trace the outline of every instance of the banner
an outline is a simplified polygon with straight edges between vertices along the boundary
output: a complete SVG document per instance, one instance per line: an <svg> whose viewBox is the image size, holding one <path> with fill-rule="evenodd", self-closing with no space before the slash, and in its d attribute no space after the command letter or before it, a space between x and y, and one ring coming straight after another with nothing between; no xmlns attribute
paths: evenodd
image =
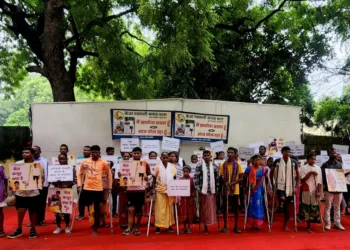
<svg viewBox="0 0 350 250"><path fill-rule="evenodd" d="M255 151L255 149L254 148L240 147L239 150L239 157L242 159L250 160L252 156L253 158Z"/></svg>
<svg viewBox="0 0 350 250"><path fill-rule="evenodd" d="M12 164L9 165L9 184L10 188L14 191L35 190L42 189L42 182L43 184L42 174L43 172L41 168L40 163L35 162L35 163Z"/></svg>
<svg viewBox="0 0 350 250"><path fill-rule="evenodd" d="M73 208L73 189L71 188L62 188L64 189L58 188L49 188L48 191L48 205L47 210L48 212L59 213L72 214Z"/></svg>
<svg viewBox="0 0 350 250"><path fill-rule="evenodd" d="M348 191L347 188L345 175L343 170L341 169L325 169L326 176L328 189L329 192L346 192Z"/></svg>
<svg viewBox="0 0 350 250"><path fill-rule="evenodd" d="M186 141L198 141L209 142L222 141L226 144L228 140L229 120L229 116L219 115L213 115L196 113L178 112L174 112L174 137Z"/></svg>
<svg viewBox="0 0 350 250"><path fill-rule="evenodd" d="M168 196L173 197L188 197L191 195L190 184L190 180L169 180L167 184L167 192Z"/></svg>
<svg viewBox="0 0 350 250"><path fill-rule="evenodd" d="M140 161L123 161L120 163L120 167L119 171L121 174L120 181L120 185L123 186L133 187L140 188L140 190L144 189L147 183L148 182L143 179L147 176L145 167L142 165Z"/></svg>
<svg viewBox="0 0 350 250"><path fill-rule="evenodd" d="M164 136L172 137L171 125L172 127L172 115L171 111L163 111L129 110L125 110L111 109L112 136L113 140L117 140L123 138L139 137L141 139L160 139Z"/></svg>
<svg viewBox="0 0 350 250"><path fill-rule="evenodd" d="M48 168L48 182L67 181L73 181L73 166L67 165L49 165Z"/></svg>

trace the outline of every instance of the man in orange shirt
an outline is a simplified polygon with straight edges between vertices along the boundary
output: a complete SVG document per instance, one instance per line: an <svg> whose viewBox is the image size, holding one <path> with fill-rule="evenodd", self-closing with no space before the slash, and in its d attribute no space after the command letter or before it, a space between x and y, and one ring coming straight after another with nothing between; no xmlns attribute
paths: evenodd
<svg viewBox="0 0 350 250"><path fill-rule="evenodd" d="M112 185L112 175L109 166L107 162L100 158L100 147L96 145L93 146L91 146L91 158L85 159L82 161L77 179L78 183L78 189L80 189L82 185L84 176L85 176L83 189L84 191L81 198L85 203L86 206L94 205L94 223L92 227L93 231L92 236L97 236L98 234L97 230L99 226L100 218L100 203L103 202L103 182L102 178L105 173L107 173L109 193L111 191Z"/></svg>

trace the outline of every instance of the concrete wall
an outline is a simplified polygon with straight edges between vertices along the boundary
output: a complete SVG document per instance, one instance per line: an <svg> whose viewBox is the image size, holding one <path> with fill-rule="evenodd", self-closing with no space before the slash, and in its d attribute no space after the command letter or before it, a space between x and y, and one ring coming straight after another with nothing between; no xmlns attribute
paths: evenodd
<svg viewBox="0 0 350 250"><path fill-rule="evenodd" d="M120 140L112 141L111 126L110 109L126 109L182 111L203 113L207 114L230 115L229 142L226 146L246 146L250 143L260 141L264 141L266 145L269 136L284 136L286 141L293 141L300 144L300 107L276 105L265 105L257 104L202 100L162 99L160 100L120 101L112 102L76 103L36 103L32 104L32 119L33 145L38 145L42 147L43 155L51 159L52 156L57 156L60 144L66 143L69 147L70 153L81 155L83 146L88 145L97 144L101 146L103 153L107 146L114 146L119 153ZM181 155L188 163L191 154L201 146L209 146L209 144L203 143L185 142L181 144Z"/></svg>

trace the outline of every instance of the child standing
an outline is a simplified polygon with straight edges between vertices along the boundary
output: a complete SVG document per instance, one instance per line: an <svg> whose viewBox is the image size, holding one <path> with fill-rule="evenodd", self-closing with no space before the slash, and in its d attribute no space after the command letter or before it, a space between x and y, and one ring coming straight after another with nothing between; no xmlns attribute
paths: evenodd
<svg viewBox="0 0 350 250"><path fill-rule="evenodd" d="M4 169L2 165L0 165L0 238L5 236L4 229L4 218L3 207L7 206L6 205L5 200L7 198L8 182L8 178L5 173Z"/></svg>
<svg viewBox="0 0 350 250"><path fill-rule="evenodd" d="M196 205L195 199L196 195L196 190L194 184L193 178L189 176L191 172L191 167L187 165L186 164L183 168L183 176L180 180L190 180L190 196L188 197L181 197L180 203L178 204L179 216L179 220L183 222L184 224L184 228L182 232L180 233L185 234L190 234L192 233L191 229L191 225L196 215L197 210Z"/></svg>

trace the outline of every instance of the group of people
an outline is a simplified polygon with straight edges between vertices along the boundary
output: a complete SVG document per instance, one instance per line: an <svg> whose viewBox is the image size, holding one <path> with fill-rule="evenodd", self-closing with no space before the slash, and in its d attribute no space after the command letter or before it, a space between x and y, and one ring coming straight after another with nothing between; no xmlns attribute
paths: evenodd
<svg viewBox="0 0 350 250"><path fill-rule="evenodd" d="M336 152L333 148L328 150L329 160L320 167L315 164L316 160L315 151L308 154L306 164L300 164L292 155L289 147L282 147L282 158L276 160L266 155L266 147L260 146L259 153L249 159L247 168L243 169L237 148L229 147L226 153L218 152L215 159L223 160L222 164L216 165L211 151L203 149L201 161L195 154L191 158L191 162L196 164L193 170L179 155L179 152L162 152L159 158L160 162L152 173L149 164L142 159L142 148L136 147L130 152L122 152L122 158L125 162L131 160L140 162L139 166L145 169L144 181L149 184L143 187L122 186L117 176L122 177L113 166L113 162L102 160L100 146L84 146L83 152L84 158L74 176L74 181L48 183L47 178L48 160L41 156L41 150L39 146L23 149L23 160L16 163L40 163L42 171L43 189L37 190L15 191L18 224L15 232L6 236L10 239L22 236L22 226L24 217L28 209L30 222L27 226L30 227L29 238L37 238L36 225L44 226L48 188L52 186L62 188L71 188L76 184L79 195L78 204L79 215L76 220L84 219L86 206L88 208L93 236L97 236L99 227L111 227L106 222L108 207L107 202L111 196L111 212L114 218L119 218L120 227L125 229L123 235L141 235L140 226L143 215L154 215L155 234L160 233L162 228L170 232L174 232L172 227L175 223L174 209L178 210L178 220L185 225L181 233L188 234L192 233L191 225L196 221L203 226L204 234L209 234L208 226L219 222L218 215L222 213L224 223L219 232L228 233L228 215L230 210L234 215L233 233L240 234L239 215L242 209L245 210L244 229L247 221L253 230L260 230L265 219L272 225L275 209L284 213L283 230L289 231L288 223L293 215L296 223L301 219L306 220L308 232L311 232L310 224L314 222L320 223L322 219L320 200L324 194L325 200L324 221L326 231L331 229L331 209L333 214L335 228L345 230L340 221L340 205L343 197L342 193L328 191L326 169L343 169ZM184 173L182 179L190 181L190 197L170 197L167 193L167 185L170 180L175 180L179 165ZM4 237L4 208L8 187L8 179L2 166L0 166L0 237ZM53 233L58 234L62 232L61 223L63 218L65 225L65 232L70 233L72 229L70 225L71 220L70 215L57 213L55 223L57 227ZM58 159L60 165L68 165L68 146L62 143ZM148 159L158 159L157 152L150 152ZM109 147L106 151L108 155L114 155L114 148ZM154 211L149 201L154 202ZM194 171L194 177L189 176Z"/></svg>

